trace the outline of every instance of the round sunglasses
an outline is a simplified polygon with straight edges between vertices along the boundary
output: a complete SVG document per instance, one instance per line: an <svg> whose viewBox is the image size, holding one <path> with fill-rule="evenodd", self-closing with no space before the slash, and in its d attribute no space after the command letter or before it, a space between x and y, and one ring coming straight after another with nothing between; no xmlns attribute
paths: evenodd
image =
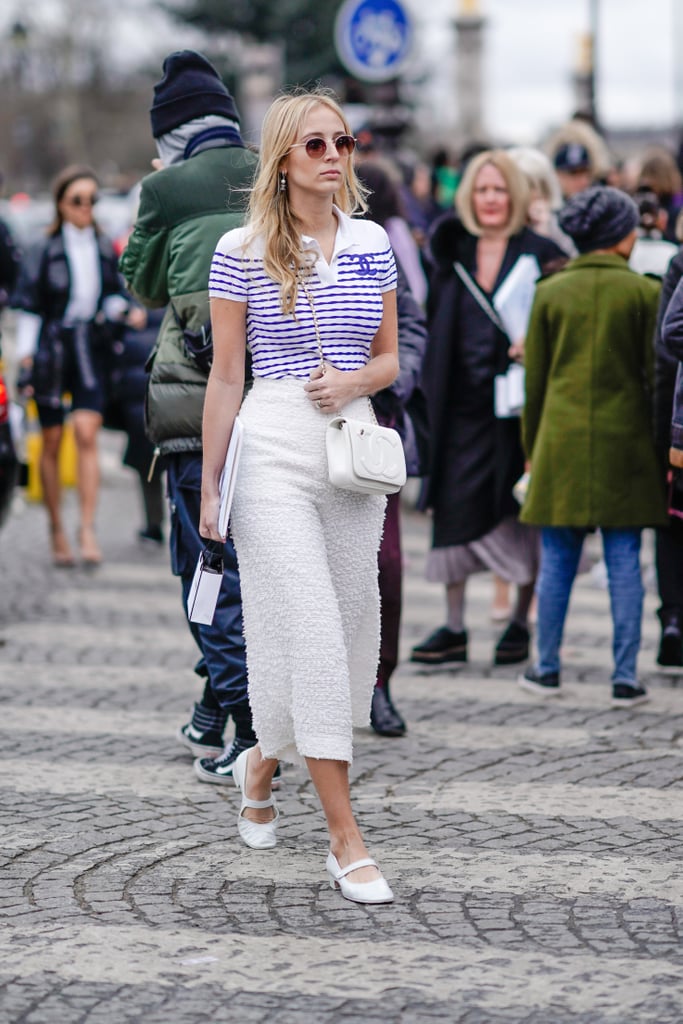
<svg viewBox="0 0 683 1024"><path fill-rule="evenodd" d="M323 137L313 137L304 142L292 144L290 148L305 147L307 155L313 159L321 159L327 151L328 143ZM340 135L332 140L332 145L336 148L337 152L341 156L348 156L354 151L357 139L349 135Z"/></svg>
<svg viewBox="0 0 683 1024"><path fill-rule="evenodd" d="M64 201L69 205L77 207L86 206L93 206L98 202L99 196L96 194L86 196L80 195L76 195Z"/></svg>

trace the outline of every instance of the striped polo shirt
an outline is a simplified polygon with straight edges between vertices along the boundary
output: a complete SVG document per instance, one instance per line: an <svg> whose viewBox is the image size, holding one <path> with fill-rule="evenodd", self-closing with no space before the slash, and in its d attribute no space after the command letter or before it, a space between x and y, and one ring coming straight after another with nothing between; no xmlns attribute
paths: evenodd
<svg viewBox="0 0 683 1024"><path fill-rule="evenodd" d="M396 268L389 240L383 228L373 222L349 217L335 206L338 225L333 256L328 265L316 240L302 235L303 250L311 250L315 258L314 270L305 285L313 301L326 362L341 370L356 370L369 360L371 343L381 323L383 308L382 293L396 288ZM320 362L319 348L311 308L304 289L299 286L295 315L282 315L279 285L267 276L263 268L263 242L257 238L245 246L249 234L247 226L227 232L218 242L212 263L209 282L209 297L247 303L246 326L247 344L252 356L252 369L255 376L275 379L290 376L307 379Z"/></svg>

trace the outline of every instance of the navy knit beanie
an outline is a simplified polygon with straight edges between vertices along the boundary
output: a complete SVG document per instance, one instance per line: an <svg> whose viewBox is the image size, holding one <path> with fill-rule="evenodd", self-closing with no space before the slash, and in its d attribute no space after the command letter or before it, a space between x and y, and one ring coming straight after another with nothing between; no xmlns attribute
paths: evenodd
<svg viewBox="0 0 683 1024"><path fill-rule="evenodd" d="M636 203L624 192L609 186L594 186L578 193L569 200L558 216L558 222L563 232L571 237L580 253L610 248L626 238L639 224L639 212Z"/></svg>
<svg viewBox="0 0 683 1024"><path fill-rule="evenodd" d="M239 116L233 99L213 66L206 57L196 51L185 50L172 53L165 58L163 65L163 78L154 86L154 99L150 112L153 138L157 138L194 119L211 114L222 115L239 123Z"/></svg>

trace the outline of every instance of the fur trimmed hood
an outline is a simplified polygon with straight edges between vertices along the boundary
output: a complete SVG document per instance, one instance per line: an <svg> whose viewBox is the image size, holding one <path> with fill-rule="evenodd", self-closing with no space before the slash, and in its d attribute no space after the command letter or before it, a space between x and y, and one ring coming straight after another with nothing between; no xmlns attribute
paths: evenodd
<svg viewBox="0 0 683 1024"><path fill-rule="evenodd" d="M461 258L464 251L468 248L476 246L476 239L467 230L458 216L454 213L448 212L436 220L432 228L429 239L429 249L433 262L438 266L451 266L455 258Z"/></svg>

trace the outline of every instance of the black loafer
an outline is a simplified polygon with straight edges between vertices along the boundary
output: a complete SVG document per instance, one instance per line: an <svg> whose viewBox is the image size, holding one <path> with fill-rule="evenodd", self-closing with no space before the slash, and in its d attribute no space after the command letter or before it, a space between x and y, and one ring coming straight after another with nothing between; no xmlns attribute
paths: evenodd
<svg viewBox="0 0 683 1024"><path fill-rule="evenodd" d="M392 737L404 736L406 730L406 723L394 706L386 690L376 685L373 693L371 709L371 725L374 731L380 735Z"/></svg>
<svg viewBox="0 0 683 1024"><path fill-rule="evenodd" d="M467 631L455 632L444 626L438 629L420 644L413 647L410 661L429 664L439 664L451 662L467 662Z"/></svg>
<svg viewBox="0 0 683 1024"><path fill-rule="evenodd" d="M497 643L494 653L494 665L514 664L528 661L530 636L528 629L515 622L511 622Z"/></svg>
<svg viewBox="0 0 683 1024"><path fill-rule="evenodd" d="M680 630L676 624L670 624L663 629L656 661L660 666L669 667L679 667L683 666L683 637Z"/></svg>

